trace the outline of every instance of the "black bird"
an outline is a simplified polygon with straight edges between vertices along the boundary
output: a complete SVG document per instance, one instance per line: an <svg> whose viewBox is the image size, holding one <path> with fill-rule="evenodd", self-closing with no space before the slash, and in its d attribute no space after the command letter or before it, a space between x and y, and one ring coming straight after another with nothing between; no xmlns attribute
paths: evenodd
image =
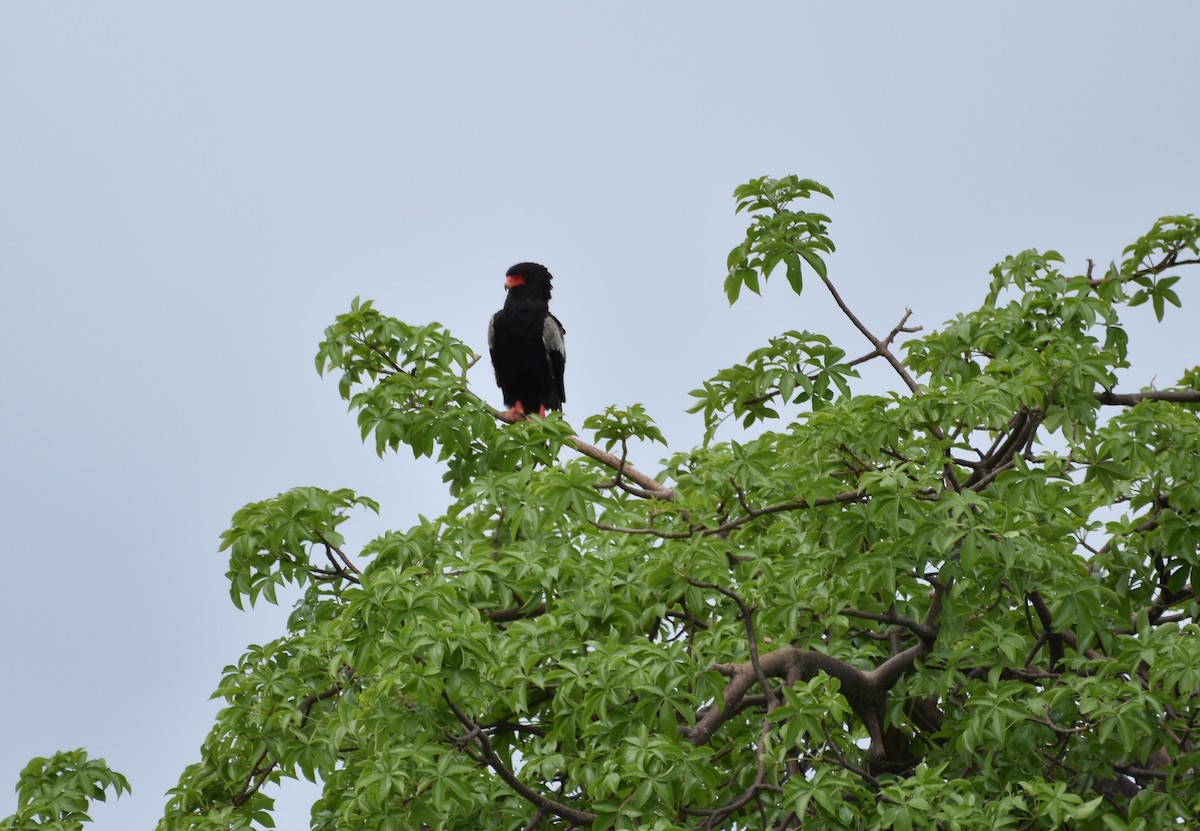
<svg viewBox="0 0 1200 831"><path fill-rule="evenodd" d="M543 418L548 410L561 410L565 401L564 374L566 355L564 338L565 330L561 323L549 310L552 275L543 265L525 262L513 266L507 271L505 287L508 293L503 308L491 317L488 332L488 344L496 379L511 421L535 411Z"/></svg>

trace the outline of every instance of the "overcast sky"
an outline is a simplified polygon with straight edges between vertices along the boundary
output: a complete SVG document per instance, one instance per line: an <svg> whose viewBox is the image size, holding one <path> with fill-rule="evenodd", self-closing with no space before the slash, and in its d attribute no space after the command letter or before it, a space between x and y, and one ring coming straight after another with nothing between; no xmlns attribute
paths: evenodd
<svg viewBox="0 0 1200 831"><path fill-rule="evenodd" d="M831 275L867 324L885 333L909 305L927 328L978 304L995 261L1028 247L1057 248L1079 272L1089 256L1105 264L1163 214L1200 211L1200 166L1197 161L1200 4L1174 3L839 4L698 2L608 3L8 2L0 5L0 321L3 335L0 496L5 515L5 576L0 586L0 817L13 810L16 775L30 757L82 745L128 776L135 793L94 811L100 831L152 828L183 766L194 760L216 708L207 696L246 644L277 637L287 610L236 611L229 601L217 539L238 507L298 485L349 487L382 501L383 518L352 522L350 547L446 504L437 467L365 448L332 380L316 376L312 359L324 328L358 294L408 322L440 321L482 351L488 316L502 304L504 271L517 260L543 261L557 277L553 307L568 329L568 418L574 423L610 404L645 403L676 449L690 447L703 432L686 392L775 333L794 328L831 332L854 355L866 350L814 286L799 300L782 279L730 309L721 290L726 254L743 236L730 191L751 177L794 173L826 183L837 198L812 205L833 217ZM1194 323L1200 289L1187 278L1178 288L1190 310L1155 328L1147 308L1129 318L1135 361L1127 385L1169 384L1200 359ZM281 804L280 828L307 828L306 791L291 789ZM500 404L486 362L473 371L474 386Z"/></svg>

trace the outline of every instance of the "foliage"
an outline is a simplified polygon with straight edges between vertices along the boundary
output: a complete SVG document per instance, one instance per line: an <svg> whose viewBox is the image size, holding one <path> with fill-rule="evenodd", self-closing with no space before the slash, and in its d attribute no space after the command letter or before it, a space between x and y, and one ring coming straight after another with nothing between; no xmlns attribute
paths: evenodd
<svg viewBox="0 0 1200 831"><path fill-rule="evenodd" d="M827 271L823 255L835 251L834 245L826 233L829 217L823 214L792 209L792 203L799 199L808 198L815 192L832 198L831 190L817 182L791 175L776 179L760 177L736 188L734 194L737 204L736 211L755 214L744 241L730 252L727 262L729 272L724 288L731 305L736 302L743 286L760 295L760 280L765 283L777 265L783 262L790 285L797 295L803 291L802 263L807 263L822 279L826 278Z"/></svg>
<svg viewBox="0 0 1200 831"><path fill-rule="evenodd" d="M1181 826L1199 815L1200 668L1195 571L1200 565L1200 366L1169 390L1117 391L1117 372L1128 367L1123 308L1148 301L1159 318L1179 303L1178 270L1199 263L1200 221L1190 215L1162 218L1099 277L1068 272L1055 251L1017 253L996 266L981 307L917 338L906 313L888 334L878 337L851 312L828 274L828 216L796 209L795 202L830 191L811 180L761 178L737 189L738 208L754 214L746 239L729 254L726 296L759 291L781 263L796 294L811 271L871 345L859 358L821 333L786 331L692 392L708 430L703 445L671 454L654 477L628 464L629 448L668 442L641 405L613 406L583 421L595 444L582 440L560 415L510 424L466 383L477 356L439 325L409 326L357 301L328 328L317 355L380 454L404 447L443 460L453 499L445 513L346 553L338 528L356 507L379 507L352 492L300 488L243 508L224 537L234 602L276 601L279 587L303 593L280 639L251 649L226 671L215 694L225 705L196 762L172 792L159 831L272 827L270 786L294 776L323 783L311 816L313 829L752 828L1154 829ZM855 392L856 366L875 359L895 369L898 391L878 396ZM760 432L718 441L721 423L732 417Z"/></svg>
<svg viewBox="0 0 1200 831"><path fill-rule="evenodd" d="M85 750L59 751L48 758L38 757L31 760L21 772L16 789L18 796L17 810L13 815L0 820L0 831L34 831L38 829L52 829L56 831L76 831L92 820L87 813L91 800L105 801L109 788L118 796L131 790L124 776L110 769L103 759L89 759Z"/></svg>

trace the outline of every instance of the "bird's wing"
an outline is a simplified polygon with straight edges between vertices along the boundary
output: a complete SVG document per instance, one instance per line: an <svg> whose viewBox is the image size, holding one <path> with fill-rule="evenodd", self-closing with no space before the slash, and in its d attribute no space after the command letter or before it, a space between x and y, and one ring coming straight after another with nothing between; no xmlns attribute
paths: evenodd
<svg viewBox="0 0 1200 831"><path fill-rule="evenodd" d="M544 321L542 338L549 364L556 383L560 403L565 401L564 375L566 355L565 340L565 329L557 318L551 314L547 314Z"/></svg>
<svg viewBox="0 0 1200 831"><path fill-rule="evenodd" d="M490 355L496 377L497 385L500 385L499 370L496 364L494 345L494 338L495 320L498 313L492 316L489 320L487 335L487 341Z"/></svg>

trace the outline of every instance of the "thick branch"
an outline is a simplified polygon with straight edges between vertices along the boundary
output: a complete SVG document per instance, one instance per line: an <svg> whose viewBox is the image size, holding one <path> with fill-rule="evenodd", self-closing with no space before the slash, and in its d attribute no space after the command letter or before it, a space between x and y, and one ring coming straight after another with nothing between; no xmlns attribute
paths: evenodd
<svg viewBox="0 0 1200 831"><path fill-rule="evenodd" d="M921 642L889 658L873 670L864 674L877 696L882 694L891 689L902 677L913 669L917 661L929 653L929 646Z"/></svg>
<svg viewBox="0 0 1200 831"><path fill-rule="evenodd" d="M1048 627L1052 621L1053 615L1040 592L1033 591L1029 593L1029 598L1043 625ZM1073 649L1079 652L1079 645L1078 640L1074 633L1069 630L1052 631L1048 629L1051 638L1060 639ZM1082 654L1093 660L1098 660L1102 656L1094 649L1085 649Z"/></svg>
<svg viewBox="0 0 1200 831"><path fill-rule="evenodd" d="M784 647L761 656L759 662L763 675L772 678L807 680L821 672L839 679L842 694L858 714L866 720L875 712L886 693L928 653L930 647L921 642L886 660L874 670L863 671L848 663L827 654L793 647ZM706 743L724 722L740 709L741 700L757 681L757 670L749 662L728 664L715 664L711 668L729 678L720 707L714 706L703 712L694 727L682 731L695 746Z"/></svg>
<svg viewBox="0 0 1200 831"><path fill-rule="evenodd" d="M576 436L571 436L568 440L572 442L577 450L584 455L606 466L640 486L645 494L650 498L666 501L671 501L675 498L673 489L666 487L650 476L641 472L629 465L624 463L614 455L584 441ZM640 497L643 493L634 493ZM628 492L632 492L627 488L623 488Z"/></svg>
<svg viewBox="0 0 1200 831"><path fill-rule="evenodd" d="M1190 389L1178 390L1154 390L1135 393L1117 393L1109 390L1099 391L1093 394L1096 400L1103 405L1133 406L1145 400L1164 401L1182 403L1200 403L1200 390Z"/></svg>

